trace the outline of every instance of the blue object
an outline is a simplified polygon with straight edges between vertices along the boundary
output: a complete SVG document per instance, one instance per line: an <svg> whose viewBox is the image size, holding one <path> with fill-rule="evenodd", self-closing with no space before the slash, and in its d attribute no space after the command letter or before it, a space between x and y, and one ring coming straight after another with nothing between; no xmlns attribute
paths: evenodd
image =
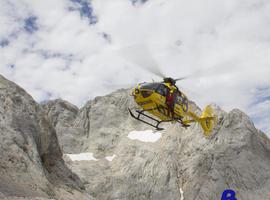
<svg viewBox="0 0 270 200"><path fill-rule="evenodd" d="M237 200L235 191L231 190L232 189L227 189L226 191L225 189L222 195L221 200Z"/></svg>

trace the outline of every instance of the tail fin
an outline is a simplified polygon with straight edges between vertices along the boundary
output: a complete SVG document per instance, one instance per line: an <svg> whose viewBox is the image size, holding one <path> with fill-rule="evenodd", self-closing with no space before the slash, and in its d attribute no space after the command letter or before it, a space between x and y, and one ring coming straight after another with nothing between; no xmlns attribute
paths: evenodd
<svg viewBox="0 0 270 200"><path fill-rule="evenodd" d="M209 104L204 110L200 118L200 121L199 122L204 131L204 135L207 136L209 136L211 134L212 130L216 123L217 119L217 117L213 114L213 110L211 106Z"/></svg>

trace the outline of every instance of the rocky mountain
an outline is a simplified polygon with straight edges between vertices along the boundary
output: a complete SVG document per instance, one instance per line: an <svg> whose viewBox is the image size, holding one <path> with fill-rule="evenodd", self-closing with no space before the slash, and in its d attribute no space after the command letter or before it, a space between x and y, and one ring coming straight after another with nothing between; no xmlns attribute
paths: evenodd
<svg viewBox="0 0 270 200"><path fill-rule="evenodd" d="M32 199L36 198L47 199L93 199L84 192L84 186L78 177L67 168L62 158L62 152L59 146L56 133L54 127L41 107L21 88L15 84L0 76L0 157L0 197L3 199Z"/></svg>
<svg viewBox="0 0 270 200"><path fill-rule="evenodd" d="M1 77L0 82L0 94L1 102L0 109L1 151L2 157L0 163L1 180L0 190L3 197L10 196L16 197L26 196L61 199L61 195L65 195L63 199L80 199L117 200L149 200L169 200L173 199L186 200L212 200L221 199L222 192L226 189L233 189L237 194L237 199L251 200L258 199L270 199L270 142L267 136L255 128L249 117L236 108L228 113L213 105L218 121L211 137L205 138L199 125L195 124L185 130L177 124L164 124L165 130L151 135L161 136L157 141L147 142L137 139L131 139L130 134L134 131L145 135L150 128L138 122L130 117L126 107L135 107L128 90L122 89L103 97L98 97L88 102L81 109L63 100L48 101L39 105L27 94L21 88ZM92 153L93 158L75 161L70 154L87 153ZM193 103L193 109L200 114L200 109ZM61 148L64 153L65 163L63 162Z"/></svg>
<svg viewBox="0 0 270 200"><path fill-rule="evenodd" d="M255 128L249 117L239 110L235 109L228 113L213 105L218 116L218 123L210 138L205 138L199 125L194 125L187 129L182 128L177 124L167 124L165 131L162 131L162 136L157 142L151 143L132 140L127 137L131 131L138 131L150 128L136 121L130 117L127 108L135 106L132 100L128 95L128 90L118 90L112 94L89 101L83 108L77 110L77 115L72 115L70 131L63 132L60 126L58 135L64 139L66 134L68 138L73 134L74 128L84 130L76 140L83 143L81 152L92 152L97 160L85 161L72 161L65 156L68 165L83 181L87 191L98 199L180 199L191 200L220 199L223 191L229 188L235 190L239 199L251 200L256 199L270 199L270 178L270 143L265 134ZM51 106L52 110L59 110L53 115L63 116L60 121L68 118L68 108L73 106L66 102L59 100L46 103ZM72 148L65 152L73 153L74 142L61 144ZM200 114L200 109L193 103L193 109ZM105 157L116 155L112 161L108 161ZM57 109L61 101L66 104L61 109Z"/></svg>

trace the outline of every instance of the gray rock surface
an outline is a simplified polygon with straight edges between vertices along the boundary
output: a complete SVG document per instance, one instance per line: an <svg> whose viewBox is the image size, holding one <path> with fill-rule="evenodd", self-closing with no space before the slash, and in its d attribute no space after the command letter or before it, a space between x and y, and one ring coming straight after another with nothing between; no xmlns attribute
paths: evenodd
<svg viewBox="0 0 270 200"><path fill-rule="evenodd" d="M79 113L79 109L75 106L66 101L58 99L58 100L51 101L45 102L41 104L57 133L58 138L61 149L66 153L77 152L81 152L83 145L83 141L85 140L87 133L87 124L83 124L80 117L76 117Z"/></svg>
<svg viewBox="0 0 270 200"><path fill-rule="evenodd" d="M129 95L129 90L122 89L103 97L97 97L93 100L88 101L81 109L76 108L75 106L65 101L61 100L49 101L42 104L43 108L53 123L62 147L65 153L75 153L87 151L96 152L94 153L102 154L106 152L111 152L117 145L118 147L119 138L122 134L135 129L139 129L141 130L147 128L147 126L138 123L129 117L128 107L135 107L134 103Z"/></svg>
<svg viewBox="0 0 270 200"><path fill-rule="evenodd" d="M57 136L55 130L41 107L21 88L15 84L9 81L0 75L0 157L0 189L1 195L8 199L25 197L30 198L59 198L62 196L66 199L73 199L76 197L83 199L89 199L90 197L82 191L84 187L80 179L67 168L62 158L62 152L58 144Z"/></svg>
<svg viewBox="0 0 270 200"><path fill-rule="evenodd" d="M98 97L88 102L80 109L65 101L61 100L50 101L39 106L19 87L1 77L0 82L0 132L1 157L0 166L1 177L0 186L0 197L11 199L70 199L82 199L117 200L168 200L213 200L220 199L223 191L229 188L236 191L238 199L252 200L257 199L270 199L270 142L266 135L255 128L249 117L239 110L235 109L227 113L214 104L213 107L219 119L211 137L205 138L199 125L195 124L185 130L177 124L164 124L165 130L161 132L162 136L157 142L151 143L128 139L128 134L134 130L150 130L147 126L136 121L130 117L127 108L136 106L126 90L119 90L103 97ZM69 168L79 176L80 180L67 169L61 158L62 154L57 141L58 136L60 145L65 153L92 152L98 161L72 161L67 155L63 156ZM194 112L201 113L200 109L193 103ZM117 155L111 162L104 157ZM85 187L85 192L79 189Z"/></svg>
<svg viewBox="0 0 270 200"><path fill-rule="evenodd" d="M127 112L127 107L135 106L128 94L128 90L120 90L106 96L95 98L78 111L76 120L86 127L85 140L81 152L93 152L98 161L79 161L73 162L65 156L67 164L83 181L88 192L98 199L180 199L191 200L220 199L223 191L228 188L236 190L239 199L251 200L256 199L269 199L270 184L269 180L270 172L270 143L265 134L257 130L247 116L239 110L235 109L228 113L222 110L217 105L212 105L218 117L218 123L210 138L205 138L199 125L193 125L187 129L182 128L177 124L165 124L166 130L162 132L162 138L154 143L146 143L134 140L130 140L127 136L131 130L145 130L150 128L132 119ZM105 156L117 155L112 162L106 161ZM193 108L198 114L202 111L193 103ZM184 194L180 193L180 187Z"/></svg>

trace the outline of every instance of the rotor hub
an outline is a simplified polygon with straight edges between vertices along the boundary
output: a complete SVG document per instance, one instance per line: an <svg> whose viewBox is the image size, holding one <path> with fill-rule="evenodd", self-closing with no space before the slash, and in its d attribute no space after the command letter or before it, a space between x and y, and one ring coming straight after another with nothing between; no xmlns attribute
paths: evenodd
<svg viewBox="0 0 270 200"><path fill-rule="evenodd" d="M176 83L176 80L172 78L168 77L163 79L164 81L164 83L169 83L173 85L177 84Z"/></svg>

